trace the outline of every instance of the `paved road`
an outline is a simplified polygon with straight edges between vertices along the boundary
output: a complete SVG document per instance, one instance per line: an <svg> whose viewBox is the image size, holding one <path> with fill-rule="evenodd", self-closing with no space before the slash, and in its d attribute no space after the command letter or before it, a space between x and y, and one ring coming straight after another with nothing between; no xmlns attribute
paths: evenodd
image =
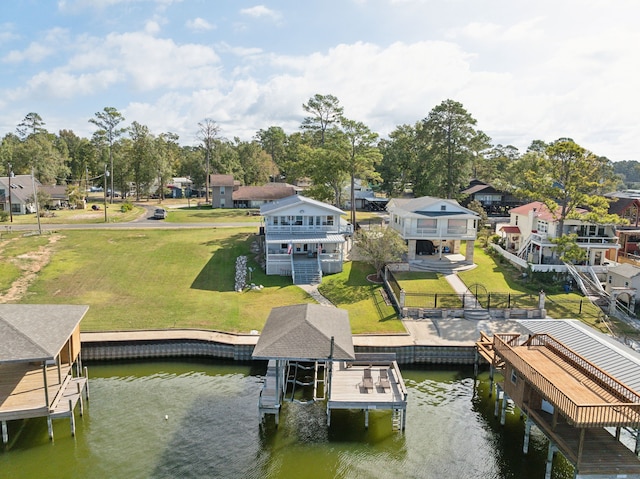
<svg viewBox="0 0 640 479"><path fill-rule="evenodd" d="M187 228L196 229L200 228L237 227L258 227L261 221L249 222L225 222L197 223L174 223L156 219L153 218L154 211L160 205L144 205L137 205L145 208L145 213L134 220L129 222L120 222L69 224L41 224L41 230L45 231L93 229L103 229L107 228L116 229L130 229L147 228L170 229L183 229ZM0 225L0 232L5 231L38 231L38 224L19 224L5 223Z"/></svg>

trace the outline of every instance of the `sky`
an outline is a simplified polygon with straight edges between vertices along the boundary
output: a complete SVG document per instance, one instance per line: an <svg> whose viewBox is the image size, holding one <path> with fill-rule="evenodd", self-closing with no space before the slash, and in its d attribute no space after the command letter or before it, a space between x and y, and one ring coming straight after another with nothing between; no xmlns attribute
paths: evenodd
<svg viewBox="0 0 640 479"><path fill-rule="evenodd" d="M640 137L640 27L640 1L634 0L313 0L302 1L182 0L13 0L0 2L0 137L13 132L28 112L38 113L51 133L67 128L88 139L96 129L88 120L106 107L114 107L125 116L125 126L134 121L148 126L152 133L177 132L182 144L197 145L198 123L208 117L218 124L222 138L251 140L259 130L279 125L289 134L298 131L306 114L301 106L316 94L337 96L347 118L362 122L385 139L397 126L419 122L447 98L461 103L495 144L513 145L523 153L533 140L551 141L568 136L586 149L613 161L639 160L637 142Z"/></svg>

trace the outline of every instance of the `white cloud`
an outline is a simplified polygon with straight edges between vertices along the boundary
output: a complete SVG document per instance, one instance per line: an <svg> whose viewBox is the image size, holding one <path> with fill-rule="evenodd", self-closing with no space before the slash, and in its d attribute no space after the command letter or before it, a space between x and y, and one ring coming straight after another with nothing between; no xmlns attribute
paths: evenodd
<svg viewBox="0 0 640 479"><path fill-rule="evenodd" d="M212 24L202 18L198 17L192 20L188 20L185 25L188 29L196 31L206 31L215 29L215 25Z"/></svg>
<svg viewBox="0 0 640 479"><path fill-rule="evenodd" d="M255 18L269 18L278 22L283 16L278 12L274 10L270 9L263 5L259 5L252 7L239 10L241 14Z"/></svg>

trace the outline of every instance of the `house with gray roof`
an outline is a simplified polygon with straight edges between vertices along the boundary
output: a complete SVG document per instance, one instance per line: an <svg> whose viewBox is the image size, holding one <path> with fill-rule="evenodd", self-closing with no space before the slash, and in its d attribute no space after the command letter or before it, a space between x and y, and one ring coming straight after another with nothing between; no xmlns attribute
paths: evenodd
<svg viewBox="0 0 640 479"><path fill-rule="evenodd" d="M22 215L36 212L36 207L33 201L34 195L34 181L37 189L41 186L39 180L33 180L31 175L15 175L11 177L0 177L0 210L10 212L15 215Z"/></svg>
<svg viewBox="0 0 640 479"><path fill-rule="evenodd" d="M408 260L411 261L427 255L460 254L460 246L462 241L466 241L466 247L464 257L464 263L473 263L474 242L476 238L479 215L475 212L461 206L456 200L424 196L417 198L392 198L387 205L387 210L390 215L389 226L398 232L408 245Z"/></svg>
<svg viewBox="0 0 640 479"><path fill-rule="evenodd" d="M316 200L299 195L292 195L285 198L263 204L260 208L260 214L264 217L263 238L263 249L265 256L265 274L291 276L295 284L307 284L320 281L323 274L330 274L342 271L343 262L351 244L350 238L354 228L341 217L347 213L338 208Z"/></svg>

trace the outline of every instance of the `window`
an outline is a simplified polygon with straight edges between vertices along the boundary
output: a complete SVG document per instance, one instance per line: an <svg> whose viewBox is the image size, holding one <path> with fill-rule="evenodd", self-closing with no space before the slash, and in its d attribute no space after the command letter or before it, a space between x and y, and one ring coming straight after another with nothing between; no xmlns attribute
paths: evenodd
<svg viewBox="0 0 640 479"><path fill-rule="evenodd" d="M274 216L273 218L272 216L272 224L277 226L279 223L279 218L278 216Z"/></svg>
<svg viewBox="0 0 640 479"><path fill-rule="evenodd" d="M225 187L220 185L219 190L220 195L224 195L225 193Z"/></svg>
<svg viewBox="0 0 640 479"><path fill-rule="evenodd" d="M295 222L294 224L298 226L302 226L303 224L303 217L298 215L298 216L295 217Z"/></svg>
<svg viewBox="0 0 640 479"><path fill-rule="evenodd" d="M547 233L548 231L548 223L543 221L540 221L540 219L537 223L537 229L539 233Z"/></svg>
<svg viewBox="0 0 640 479"><path fill-rule="evenodd" d="M223 208L225 207L225 198L221 198L220 201L220 207Z"/></svg>
<svg viewBox="0 0 640 479"><path fill-rule="evenodd" d="M517 374L515 370L512 370L511 375L511 382L514 384L518 383L517 382Z"/></svg>
<svg viewBox="0 0 640 479"><path fill-rule="evenodd" d="M442 211L446 211L446 205L441 205L440 210Z"/></svg>
<svg viewBox="0 0 640 479"><path fill-rule="evenodd" d="M435 219L418 219L417 222L417 228L436 229L437 225L437 220Z"/></svg>
<svg viewBox="0 0 640 479"><path fill-rule="evenodd" d="M466 220L462 219L452 219L448 220L448 229L463 232L461 231L466 231Z"/></svg>
<svg viewBox="0 0 640 479"><path fill-rule="evenodd" d="M20 204L17 203L13 203L11 206L11 211L14 213L21 213Z"/></svg>
<svg viewBox="0 0 640 479"><path fill-rule="evenodd" d="M612 284L612 276L609 275L608 278L608 283L611 284Z"/></svg>
<svg viewBox="0 0 640 479"><path fill-rule="evenodd" d="M518 218L519 218L516 214L515 219L515 224L517 227L518 223Z"/></svg>

